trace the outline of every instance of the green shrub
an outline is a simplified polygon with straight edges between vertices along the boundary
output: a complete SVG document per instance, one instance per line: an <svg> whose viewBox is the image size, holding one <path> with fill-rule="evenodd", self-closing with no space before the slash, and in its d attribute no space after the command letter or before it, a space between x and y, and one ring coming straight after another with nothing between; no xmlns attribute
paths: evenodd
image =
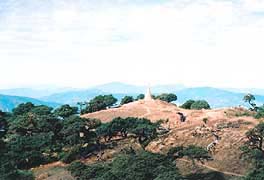
<svg viewBox="0 0 264 180"><path fill-rule="evenodd" d="M30 171L23 171L19 170L18 172L18 176L17 179L24 180L34 180L35 179L33 173Z"/></svg>
<svg viewBox="0 0 264 180"><path fill-rule="evenodd" d="M264 107L260 107L258 110L256 116L255 114L255 118L260 119L260 118L264 118Z"/></svg>
<svg viewBox="0 0 264 180"><path fill-rule="evenodd" d="M108 163L100 163L88 165L85 165L79 162L75 162L71 164L69 168L68 168L72 175L78 179L83 180L87 179L110 180L123 180L125 176L125 179L127 180L148 179L146 180L154 179L158 180L165 179L165 180L182 179L172 159L164 155L149 153L151 152L142 151L135 154L136 153L126 154L122 154L115 158L112 162Z"/></svg>
<svg viewBox="0 0 264 180"><path fill-rule="evenodd" d="M189 99L191 100L187 100L183 105L182 103L181 108L187 109L191 109L191 105L196 101Z"/></svg>
<svg viewBox="0 0 264 180"><path fill-rule="evenodd" d="M169 93L170 94L166 93L163 93L163 94L156 96L155 99L160 99L161 100L169 103L177 100L177 96L175 94Z"/></svg>
<svg viewBox="0 0 264 180"><path fill-rule="evenodd" d="M133 102L134 100L135 99L131 96L125 96L121 101L120 105L122 105Z"/></svg>
<svg viewBox="0 0 264 180"><path fill-rule="evenodd" d="M191 109L198 109L196 110L205 109L210 109L210 106L208 102L204 100L199 100L195 101L191 106Z"/></svg>
<svg viewBox="0 0 264 180"><path fill-rule="evenodd" d="M70 163L75 160L79 158L80 158L80 150L81 148L77 146L78 147L75 147L68 152L63 152L61 155L61 161L65 163Z"/></svg>
<svg viewBox="0 0 264 180"><path fill-rule="evenodd" d="M71 174L75 177L79 177L83 176L84 171L86 167L86 165L84 163L77 161L72 163L71 162L70 166L68 166L67 170L71 172Z"/></svg>

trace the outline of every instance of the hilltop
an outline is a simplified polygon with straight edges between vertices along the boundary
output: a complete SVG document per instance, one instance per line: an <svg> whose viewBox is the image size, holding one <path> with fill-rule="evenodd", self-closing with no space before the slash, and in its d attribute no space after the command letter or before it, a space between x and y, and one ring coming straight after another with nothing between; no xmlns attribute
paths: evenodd
<svg viewBox="0 0 264 180"><path fill-rule="evenodd" d="M192 144L201 146L205 148L212 142L214 141L214 136L211 131L215 131L221 139L212 154L214 160L206 163L206 166L219 171L231 174L244 175L250 167L249 163L241 160L240 156L242 152L238 149L242 146L246 139L245 134L248 130L254 127L259 122L251 116L252 112L242 108L230 108L207 110L190 110L182 109L173 104L164 102L159 100L155 100L147 101L142 100L126 104L120 107L87 114L83 115L84 118L97 118L104 122L108 122L117 117L142 117L150 119L153 123L159 120L164 120L163 127L169 129L169 133L162 136L150 143L146 149L152 152L166 153L171 147L183 145L184 146L190 145ZM180 119L179 112L183 113L186 117L186 121L181 123Z"/></svg>

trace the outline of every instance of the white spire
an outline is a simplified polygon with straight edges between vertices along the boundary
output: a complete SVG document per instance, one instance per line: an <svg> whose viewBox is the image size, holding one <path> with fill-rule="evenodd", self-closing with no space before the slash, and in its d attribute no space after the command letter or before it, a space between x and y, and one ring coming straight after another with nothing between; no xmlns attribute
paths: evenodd
<svg viewBox="0 0 264 180"><path fill-rule="evenodd" d="M146 92L144 100L147 101L148 101L152 100L152 96L151 92L150 87L148 87L147 92Z"/></svg>

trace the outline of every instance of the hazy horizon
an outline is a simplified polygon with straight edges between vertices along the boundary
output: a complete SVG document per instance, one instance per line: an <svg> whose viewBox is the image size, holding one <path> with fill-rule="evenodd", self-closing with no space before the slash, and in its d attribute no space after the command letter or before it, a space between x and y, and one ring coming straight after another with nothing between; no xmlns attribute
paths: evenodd
<svg viewBox="0 0 264 180"><path fill-rule="evenodd" d="M176 84L178 83L170 84L158 84L160 83L154 84L140 84L130 83L118 81L111 81L113 82L108 82L100 84L89 85L85 87L62 86L48 84L46 85L42 85L22 86L15 87L17 86L15 86L7 88L0 88L0 90L16 90L23 89L42 90L48 90L61 92L72 91L84 90L96 88L96 87L101 86L117 84L125 85L129 85L137 87L144 87L149 88L147 87L153 88L161 86L161 87L170 86L178 86L178 88L186 89L191 88L215 88L225 90L232 92L242 92L246 93L248 89L250 93L252 90L252 94L255 90L255 92L261 91L260 95L264 93L264 88L258 88L250 87L246 88L232 87L211 86L204 86L200 85L188 86L184 84Z"/></svg>
<svg viewBox="0 0 264 180"><path fill-rule="evenodd" d="M216 0L198 0L194 1L178 0L158 0L147 2L140 0L135 1L125 0L93 0L89 1L83 0L48 0L44 1L24 0L1 0L0 5L0 62L1 66L0 77L0 89L47 86L58 87L86 88L111 82L124 82L128 84L142 85L171 84L183 84L189 87L202 86L229 88L264 88L263 81L261 75L264 56L262 50L264 39L264 1L258 0L240 0L236 1Z"/></svg>

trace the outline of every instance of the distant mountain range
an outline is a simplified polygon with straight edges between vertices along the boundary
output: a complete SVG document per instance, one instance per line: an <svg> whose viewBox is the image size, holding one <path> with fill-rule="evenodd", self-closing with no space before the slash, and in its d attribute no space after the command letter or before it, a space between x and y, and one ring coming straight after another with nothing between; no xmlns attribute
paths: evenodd
<svg viewBox="0 0 264 180"><path fill-rule="evenodd" d="M12 110L13 108L22 103L29 102L31 102L36 105L46 105L54 108L59 106L61 104L51 102L47 102L32 98L19 96L15 96L3 95L0 94L0 110L7 112L13 111Z"/></svg>
<svg viewBox="0 0 264 180"><path fill-rule="evenodd" d="M69 88L51 89L29 89L31 88L0 90L0 94L5 94L0 96L0 109L6 111L10 111L19 104L29 101L36 104L41 104L56 107L61 104L67 104L74 105L78 102L88 101L94 97L101 94L112 94L119 100L126 95L130 95L135 97L141 93L145 93L147 86L138 86L116 82L105 84L86 89L73 89ZM250 92L254 94L256 98L256 103L260 105L264 103L264 90L258 89L224 89L208 87L200 87L188 88L183 85L179 85L162 85L150 87L153 94L168 93L174 93L178 96L178 100L176 102L177 105L184 103L187 99L192 99L196 100L201 99L207 100L213 108L229 107L242 105L243 107L248 105L242 101L243 97L246 93ZM255 95L257 91L261 95Z"/></svg>
<svg viewBox="0 0 264 180"><path fill-rule="evenodd" d="M232 107L241 105L242 106L248 106L243 100L243 98L246 93L238 93L220 89L216 88L206 87L199 87L195 88L189 88L176 92L174 93L176 93L178 97L178 102L176 103L180 104L184 103L186 100L191 99L197 100L202 99L208 101L211 106L211 107L215 108L228 107ZM259 95L255 95L256 99L256 101L255 101L258 105L262 105L264 102L264 96Z"/></svg>

